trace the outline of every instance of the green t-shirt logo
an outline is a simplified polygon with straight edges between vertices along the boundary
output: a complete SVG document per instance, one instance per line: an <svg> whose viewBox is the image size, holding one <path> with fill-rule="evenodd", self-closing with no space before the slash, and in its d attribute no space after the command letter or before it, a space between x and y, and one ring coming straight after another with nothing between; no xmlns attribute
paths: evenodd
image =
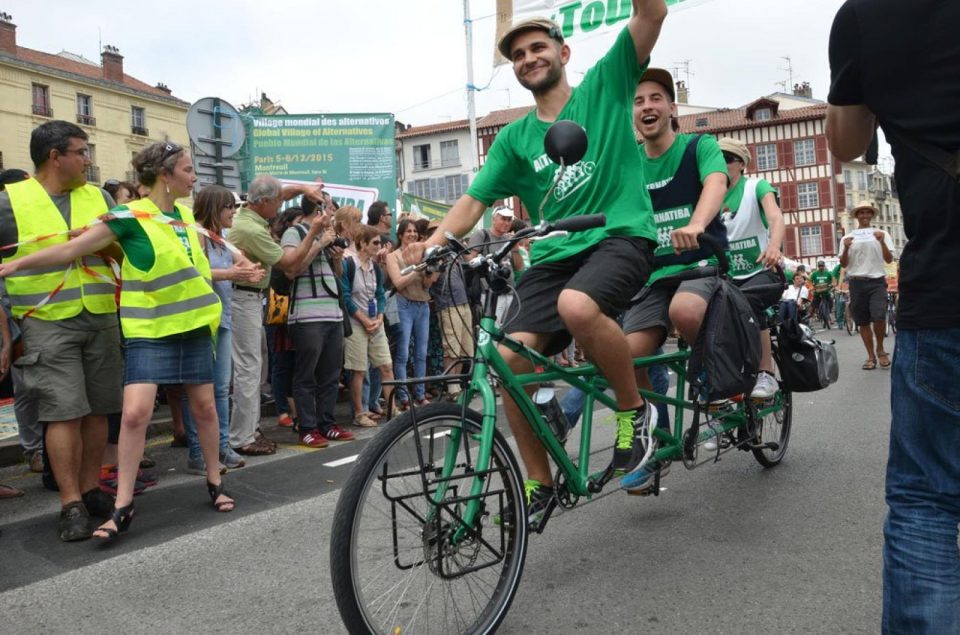
<svg viewBox="0 0 960 635"><path fill-rule="evenodd" d="M686 206L655 212L654 216L657 228L657 239L658 245L655 251L655 256L661 256L673 253L671 238L672 232L687 225L692 215L692 211L689 205Z"/></svg>
<svg viewBox="0 0 960 635"><path fill-rule="evenodd" d="M591 178L595 168L595 162L585 162L582 161L567 167L560 182L558 183L554 193L554 196L557 201L561 201L570 195L588 182Z"/></svg>

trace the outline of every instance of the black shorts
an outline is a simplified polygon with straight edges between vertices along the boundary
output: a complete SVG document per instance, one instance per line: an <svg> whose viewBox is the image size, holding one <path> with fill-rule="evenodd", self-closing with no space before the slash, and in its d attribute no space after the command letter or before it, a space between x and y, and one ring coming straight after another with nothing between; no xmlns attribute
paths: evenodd
<svg viewBox="0 0 960 635"><path fill-rule="evenodd" d="M629 307L631 298L643 287L652 269L654 243L644 238L634 237L610 237L576 255L563 260L537 264L524 272L517 287L518 314L504 326L508 334L525 332L552 335L543 353L547 355L557 354L569 345L571 337L557 311L557 301L562 290L569 289L583 292L596 302L603 313L614 319Z"/></svg>
<svg viewBox="0 0 960 635"><path fill-rule="evenodd" d="M887 285L884 277L874 278L851 278L847 279L849 283L851 316L857 326L864 326L874 322L883 322L886 318L887 296Z"/></svg>
<svg viewBox="0 0 960 635"><path fill-rule="evenodd" d="M731 281L743 291L759 324L763 327L767 322L764 315L767 308L778 304L786 286L786 282L781 270L772 270L766 269L744 279L735 279ZM771 285L777 284L781 286L758 292L750 292L751 287Z"/></svg>

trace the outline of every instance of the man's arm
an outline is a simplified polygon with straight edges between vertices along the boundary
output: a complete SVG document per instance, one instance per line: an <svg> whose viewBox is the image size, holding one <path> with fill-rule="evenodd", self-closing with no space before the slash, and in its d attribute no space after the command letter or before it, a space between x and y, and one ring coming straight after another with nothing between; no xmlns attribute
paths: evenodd
<svg viewBox="0 0 960 635"><path fill-rule="evenodd" d="M636 49L638 65L646 63L659 36L663 22L667 14L667 8L665 0L633 0L633 14L627 25Z"/></svg>
<svg viewBox="0 0 960 635"><path fill-rule="evenodd" d="M876 116L864 105L840 106L828 104L826 126L825 132L831 152L839 159L843 161L852 161L863 155L874 135L877 125Z"/></svg>
<svg viewBox="0 0 960 635"><path fill-rule="evenodd" d="M697 237L704 232L706 227L720 211L727 188L728 177L725 173L713 172L707 176L704 181L702 191L691 219L687 225L672 232L672 242L676 253L686 250L698 248Z"/></svg>
<svg viewBox="0 0 960 635"><path fill-rule="evenodd" d="M404 249L404 261L409 262L419 262L422 251L424 247L445 245L446 241L444 234L448 231L460 238L474 227L480 219L487 205L464 193L457 201L449 211L442 221L437 231L424 243L416 243ZM406 250L420 246L415 258L408 257Z"/></svg>
<svg viewBox="0 0 960 635"><path fill-rule="evenodd" d="M284 248L282 257L273 265L289 275L296 275L304 270L320 250L331 243L335 234L331 228L327 229L319 242L314 240L320 232L325 219L319 213L314 218L308 231L299 245L295 248Z"/></svg>
<svg viewBox="0 0 960 635"><path fill-rule="evenodd" d="M782 257L782 246L785 233L785 224L781 210L777 203L775 194L771 191L762 198L761 203L769 228L769 239L767 248L760 256L759 261L766 267L771 268L779 264Z"/></svg>

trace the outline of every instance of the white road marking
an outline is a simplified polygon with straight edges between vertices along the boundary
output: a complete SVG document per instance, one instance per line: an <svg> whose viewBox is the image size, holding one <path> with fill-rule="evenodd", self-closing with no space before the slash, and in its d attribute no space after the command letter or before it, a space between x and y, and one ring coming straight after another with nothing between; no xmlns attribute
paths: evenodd
<svg viewBox="0 0 960 635"><path fill-rule="evenodd" d="M350 463L355 462L359 455L353 455L348 457L325 463L323 465L327 467L336 467Z"/></svg>

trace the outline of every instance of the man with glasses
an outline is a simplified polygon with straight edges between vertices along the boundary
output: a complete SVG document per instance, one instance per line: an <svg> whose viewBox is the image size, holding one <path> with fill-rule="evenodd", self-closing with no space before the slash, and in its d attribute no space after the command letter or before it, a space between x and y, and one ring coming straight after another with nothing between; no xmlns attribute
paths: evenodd
<svg viewBox="0 0 960 635"><path fill-rule="evenodd" d="M118 324L111 269L101 257L83 257L82 268L76 265L19 272L6 280L13 316L21 321L23 354L16 364L23 377L19 389L36 397L39 420L46 424L45 444L61 499L59 535L64 542L90 538L89 515L108 517L113 507L113 499L98 488L99 471L107 436L106 414L121 411L123 370ZM26 243L0 253L3 259L14 260L48 246L69 240L68 230L81 230L115 205L109 193L86 183L85 173L90 164L86 132L66 121L50 121L36 128L31 135L30 154L36 168L35 178L9 185L0 195L0 244ZM34 237L52 234L38 242Z"/></svg>
<svg viewBox="0 0 960 635"><path fill-rule="evenodd" d="M296 249L284 251L271 235L268 221L276 216L284 202L302 194L313 203L323 205L323 184L299 184L283 186L279 180L269 175L260 175L253 180L248 191L246 204L237 211L228 239L252 261L261 264L267 273L259 283L233 284L232 313L234 378L233 407L230 424L230 445L238 453L251 456L273 454L276 450L275 445L259 434L261 369L262 365L262 299L269 285L272 266L292 275L301 272L319 251L319 242L314 240L320 235L322 215L316 216L306 237Z"/></svg>

